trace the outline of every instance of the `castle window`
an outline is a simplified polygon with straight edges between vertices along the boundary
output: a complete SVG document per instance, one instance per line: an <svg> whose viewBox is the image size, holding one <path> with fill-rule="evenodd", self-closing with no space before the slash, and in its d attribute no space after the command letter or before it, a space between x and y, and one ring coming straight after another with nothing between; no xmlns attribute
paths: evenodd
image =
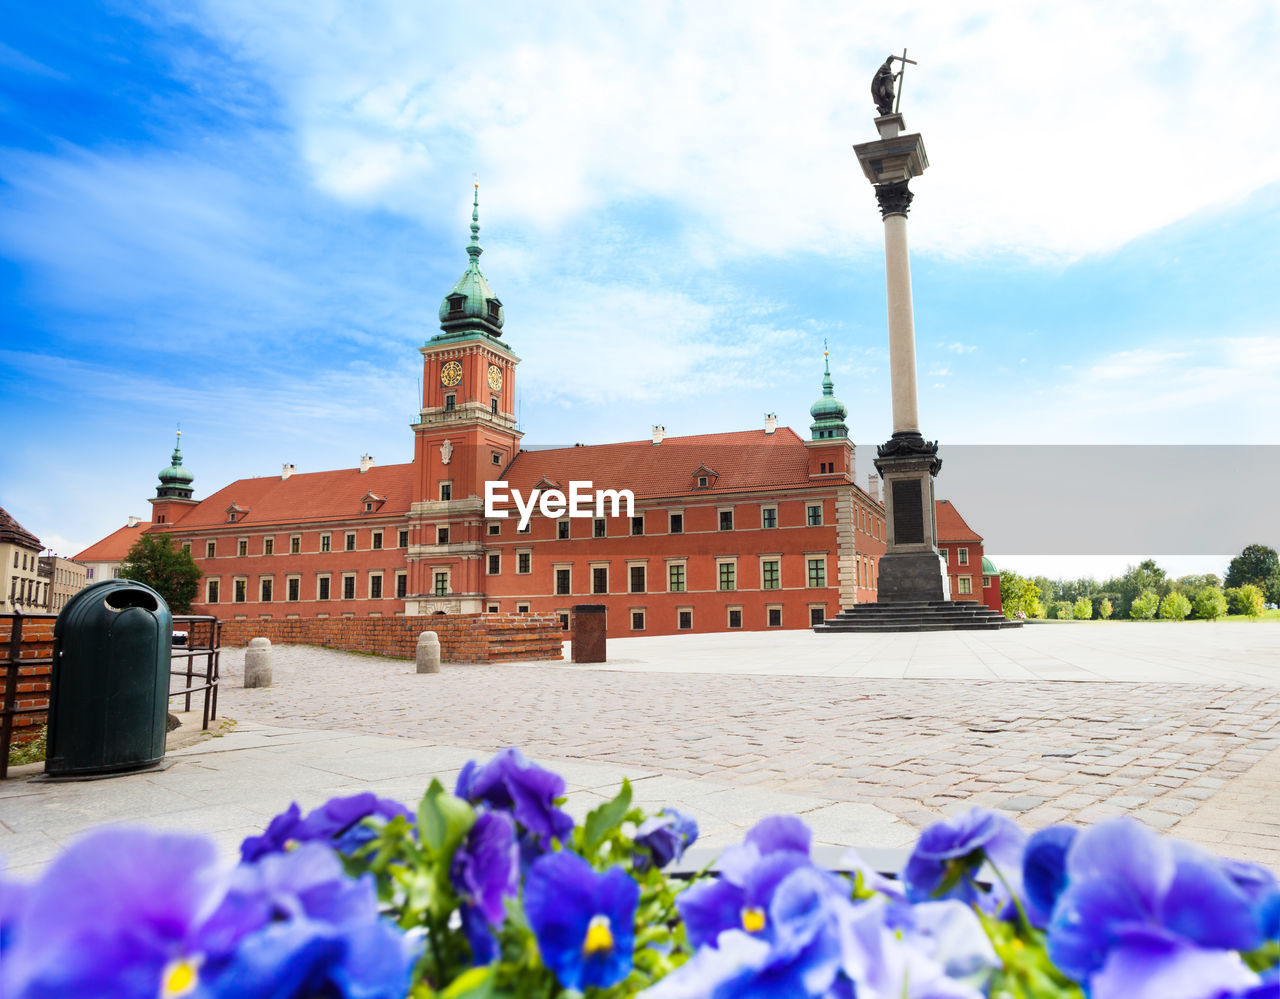
<svg viewBox="0 0 1280 999"><path fill-rule="evenodd" d="M968 557L968 548L958 548L958 565L967 565L969 560Z"/></svg>
<svg viewBox="0 0 1280 999"><path fill-rule="evenodd" d="M270 577L262 577L260 580L260 602L271 602L273 599L273 579Z"/></svg>
<svg viewBox="0 0 1280 999"><path fill-rule="evenodd" d="M395 594L396 598L405 598L407 591L407 574L404 572L397 572L395 576Z"/></svg>
<svg viewBox="0 0 1280 999"><path fill-rule="evenodd" d="M631 566L629 569L630 583L630 593L642 593L646 592L646 570L645 566Z"/></svg>
<svg viewBox="0 0 1280 999"><path fill-rule="evenodd" d="M811 558L807 560L808 574L808 587L826 587L825 562L825 558Z"/></svg>
<svg viewBox="0 0 1280 999"><path fill-rule="evenodd" d="M733 629L741 629L742 625L742 610L739 606L732 608L728 608L728 628Z"/></svg>
<svg viewBox="0 0 1280 999"><path fill-rule="evenodd" d="M810 626L821 625L825 619L825 609L820 606L810 607Z"/></svg>
<svg viewBox="0 0 1280 999"><path fill-rule="evenodd" d="M345 536L345 551L356 551L356 534L353 532L348 532Z"/></svg>
<svg viewBox="0 0 1280 999"><path fill-rule="evenodd" d="M444 481L439 484L440 501L450 501L452 498L452 485L451 481Z"/></svg>
<svg viewBox="0 0 1280 999"><path fill-rule="evenodd" d="M356 578L354 574L342 576L343 600L351 600L355 598Z"/></svg>
<svg viewBox="0 0 1280 999"><path fill-rule="evenodd" d="M300 586L301 580L299 576L289 576L286 581L286 599L290 602L297 602L300 598Z"/></svg>
<svg viewBox="0 0 1280 999"><path fill-rule="evenodd" d="M769 529L776 528L778 524L776 507L764 507L761 511L761 524L762 528Z"/></svg>
<svg viewBox="0 0 1280 999"><path fill-rule="evenodd" d="M593 538L602 538L606 536L606 521L602 518L595 518L593 521Z"/></svg>
<svg viewBox="0 0 1280 999"><path fill-rule="evenodd" d="M777 628L782 626L782 608L778 606L771 606L767 608L767 626L773 628Z"/></svg>
<svg viewBox="0 0 1280 999"><path fill-rule="evenodd" d="M570 536L570 522L567 518L557 521L557 538L560 540L567 540Z"/></svg>
<svg viewBox="0 0 1280 999"><path fill-rule="evenodd" d="M330 577L326 575L317 578L317 600L326 601L330 599Z"/></svg>
<svg viewBox="0 0 1280 999"><path fill-rule="evenodd" d="M501 558L500 554L494 553L488 555L488 560L487 574L494 575L500 574L500 564Z"/></svg>
<svg viewBox="0 0 1280 999"><path fill-rule="evenodd" d="M683 513L671 513L669 516L669 533L674 534L683 533Z"/></svg>
<svg viewBox="0 0 1280 999"><path fill-rule="evenodd" d="M491 453L492 464L499 467L502 463L502 454L496 451Z"/></svg>
<svg viewBox="0 0 1280 999"><path fill-rule="evenodd" d="M728 561L723 561L718 563L718 588L723 591L728 591L736 589L736 563L732 560Z"/></svg>
<svg viewBox="0 0 1280 999"><path fill-rule="evenodd" d="M761 564L762 578L762 589L780 589L780 561L776 559L763 560Z"/></svg>
<svg viewBox="0 0 1280 999"><path fill-rule="evenodd" d="M822 523L822 505L807 505L807 521L809 526L820 526Z"/></svg>
<svg viewBox="0 0 1280 999"><path fill-rule="evenodd" d="M378 573L369 575L369 597L372 599L378 599L382 598L382 594L383 577L381 573Z"/></svg>
<svg viewBox="0 0 1280 999"><path fill-rule="evenodd" d="M498 403L498 399L495 397L491 397L491 412L493 415L497 415L499 411Z"/></svg>
<svg viewBox="0 0 1280 999"><path fill-rule="evenodd" d="M246 602L247 596L247 579L243 578L236 578L233 582L233 596L234 602L239 603Z"/></svg>
<svg viewBox="0 0 1280 999"><path fill-rule="evenodd" d="M445 395L444 404L444 408L446 412L450 412L456 410L456 395L451 393Z"/></svg>
<svg viewBox="0 0 1280 999"><path fill-rule="evenodd" d="M631 612L631 630L636 631L641 631L645 630L645 614L643 610L635 610Z"/></svg>
<svg viewBox="0 0 1280 999"><path fill-rule="evenodd" d="M398 547L407 549L409 541L409 531L403 529L398 532Z"/></svg>
<svg viewBox="0 0 1280 999"><path fill-rule="evenodd" d="M294 535L290 537L290 554L299 554L301 550L301 535Z"/></svg>
<svg viewBox="0 0 1280 999"><path fill-rule="evenodd" d="M206 541L206 558L214 558L216 549L216 541Z"/></svg>
<svg viewBox="0 0 1280 999"><path fill-rule="evenodd" d="M237 550L238 556L243 557L247 555L247 538L238 540Z"/></svg>
<svg viewBox="0 0 1280 999"><path fill-rule="evenodd" d="M609 592L608 587L608 568L603 566L592 567L592 594L606 594Z"/></svg>
<svg viewBox="0 0 1280 999"><path fill-rule="evenodd" d="M498 300L494 299L489 299L487 302L489 318L494 321L498 320L500 306Z"/></svg>
<svg viewBox="0 0 1280 999"><path fill-rule="evenodd" d="M463 310L465 299L462 295L449 298L449 312L451 315L460 314Z"/></svg>
<svg viewBox="0 0 1280 999"><path fill-rule="evenodd" d="M447 571L438 571L434 573L434 595L439 596L444 596L448 595L449 589L449 575Z"/></svg>
<svg viewBox="0 0 1280 999"><path fill-rule="evenodd" d="M441 545L445 545L449 544L449 539L450 535L448 527L437 527L437 544Z"/></svg>
<svg viewBox="0 0 1280 999"><path fill-rule="evenodd" d="M219 579L215 578L207 580L206 603L214 604L219 602L219 595L220 583Z"/></svg>
<svg viewBox="0 0 1280 999"><path fill-rule="evenodd" d="M555 570L555 593L558 595L567 595L571 593L571 569L563 567L557 567Z"/></svg>
<svg viewBox="0 0 1280 999"><path fill-rule="evenodd" d="M644 534L644 517L641 515L631 517L631 534L634 536L640 536Z"/></svg>
<svg viewBox="0 0 1280 999"><path fill-rule="evenodd" d="M323 554L331 551L331 534L322 534L320 538L320 550Z"/></svg>
<svg viewBox="0 0 1280 999"><path fill-rule="evenodd" d="M686 588L686 567L684 563L673 563L668 565L668 588L669 592L684 592Z"/></svg>
<svg viewBox="0 0 1280 999"><path fill-rule="evenodd" d="M268 537L263 540L263 556L269 556L274 554L274 539Z"/></svg>
<svg viewBox="0 0 1280 999"><path fill-rule="evenodd" d="M380 550L383 546L383 531L374 531L372 534L372 539L371 546L373 550Z"/></svg>
<svg viewBox="0 0 1280 999"><path fill-rule="evenodd" d="M521 551L517 553L517 574L527 574L531 572L531 552L527 551Z"/></svg>
<svg viewBox="0 0 1280 999"><path fill-rule="evenodd" d="M719 531L732 531L734 526L732 509L719 511Z"/></svg>
<svg viewBox="0 0 1280 999"><path fill-rule="evenodd" d="M497 522L487 524L487 534L490 536L499 536L501 532L501 524Z"/></svg>
<svg viewBox="0 0 1280 999"><path fill-rule="evenodd" d="M678 612L678 630L691 630L693 614L692 609L680 609Z"/></svg>
<svg viewBox="0 0 1280 999"><path fill-rule="evenodd" d="M698 488L706 488L708 485L708 476L698 476Z"/></svg>
<svg viewBox="0 0 1280 999"><path fill-rule="evenodd" d="M959 583L958 590L959 594L964 595L968 595L972 594L972 577L968 576L961 576L957 578Z"/></svg>

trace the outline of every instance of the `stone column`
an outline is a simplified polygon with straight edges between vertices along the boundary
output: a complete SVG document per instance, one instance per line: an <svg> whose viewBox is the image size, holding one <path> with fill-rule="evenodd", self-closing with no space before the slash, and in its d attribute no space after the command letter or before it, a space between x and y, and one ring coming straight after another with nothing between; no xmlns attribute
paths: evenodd
<svg viewBox="0 0 1280 999"><path fill-rule="evenodd" d="M881 139L853 146L864 172L874 187L884 226L887 306L893 429L890 439L878 448L875 465L885 483L885 503L888 532L886 552L879 563L877 600L883 603L946 600L945 571L937 551L933 480L941 466L936 442L924 440L919 427L913 309L907 234L907 216L913 196L908 183L929 166L920 134L903 134L904 122L900 113L882 115L874 120Z"/></svg>
<svg viewBox="0 0 1280 999"><path fill-rule="evenodd" d="M893 428L894 433L919 432L917 404L917 378L911 281L905 213L894 212L884 216L886 278Z"/></svg>

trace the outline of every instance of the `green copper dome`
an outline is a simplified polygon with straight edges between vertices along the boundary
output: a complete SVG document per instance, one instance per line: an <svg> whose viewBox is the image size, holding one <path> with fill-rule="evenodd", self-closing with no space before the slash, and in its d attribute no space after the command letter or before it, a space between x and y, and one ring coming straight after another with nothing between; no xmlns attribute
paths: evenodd
<svg viewBox="0 0 1280 999"><path fill-rule="evenodd" d="M847 408L833 395L833 384L830 373L828 353L824 351L825 366L824 377L822 382L823 396L812 406L810 411L814 421L811 427L812 439L848 438L848 429L846 424Z"/></svg>
<svg viewBox="0 0 1280 999"><path fill-rule="evenodd" d="M157 498L174 498L191 499L192 493L191 484L194 478L193 474L182 466L182 457L180 449L180 438L181 434L180 429L177 433L177 440L171 456L171 464L157 473L160 484L157 490Z"/></svg>
<svg viewBox="0 0 1280 999"><path fill-rule="evenodd" d="M984 575L994 576L999 574L998 571L990 559L984 556L982 559L982 571Z"/></svg>
<svg viewBox="0 0 1280 999"><path fill-rule="evenodd" d="M469 256L467 269L443 300L439 312L441 327L445 334L479 331L494 337L500 337L504 319L502 303L493 293L479 267L479 257L483 251L478 242L479 227L478 218L478 185L477 181L473 206L470 242L466 249Z"/></svg>

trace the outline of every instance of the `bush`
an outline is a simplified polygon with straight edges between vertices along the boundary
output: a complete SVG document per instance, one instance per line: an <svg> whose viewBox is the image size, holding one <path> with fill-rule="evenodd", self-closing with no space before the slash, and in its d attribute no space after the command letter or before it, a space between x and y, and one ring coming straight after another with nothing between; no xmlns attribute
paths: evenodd
<svg viewBox="0 0 1280 999"><path fill-rule="evenodd" d="M1175 592L1165 597L1160 607L1159 613L1161 618L1167 620L1182 621L1191 613L1191 603L1183 594Z"/></svg>
<svg viewBox="0 0 1280 999"><path fill-rule="evenodd" d="M1157 593L1153 590L1144 590L1133 602L1130 609L1130 618L1137 620L1150 620L1154 618L1159 607L1160 599Z"/></svg>
<svg viewBox="0 0 1280 999"><path fill-rule="evenodd" d="M1113 606L1111 600L1104 597L1100 602L1098 607L1097 616L1101 619L1105 620L1111 617L1113 610Z"/></svg>
<svg viewBox="0 0 1280 999"><path fill-rule="evenodd" d="M1079 620L1090 620L1093 615L1092 601L1088 598L1082 596L1076 600L1073 609L1073 617Z"/></svg>
<svg viewBox="0 0 1280 999"><path fill-rule="evenodd" d="M1047 615L1046 609L1043 603L1037 598L1033 598L1028 602L1027 613L1029 617L1039 619L1045 619Z"/></svg>
<svg viewBox="0 0 1280 999"><path fill-rule="evenodd" d="M1251 616L1256 617L1262 614L1264 607L1263 595L1259 587L1253 584L1246 584L1239 587L1228 589L1225 594L1231 614Z"/></svg>
<svg viewBox="0 0 1280 999"><path fill-rule="evenodd" d="M1214 587L1207 587L1199 592L1193 604L1194 616L1199 619L1210 620L1215 620L1225 616L1228 611L1228 602L1221 589Z"/></svg>
<svg viewBox="0 0 1280 999"><path fill-rule="evenodd" d="M1066 601L1055 601L1052 606L1053 613L1053 617L1058 620L1069 620L1072 616L1072 605Z"/></svg>

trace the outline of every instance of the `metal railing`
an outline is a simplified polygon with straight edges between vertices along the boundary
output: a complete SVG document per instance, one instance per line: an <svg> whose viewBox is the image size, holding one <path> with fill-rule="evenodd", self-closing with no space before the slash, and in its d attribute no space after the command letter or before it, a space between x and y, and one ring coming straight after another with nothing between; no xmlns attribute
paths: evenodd
<svg viewBox="0 0 1280 999"><path fill-rule="evenodd" d="M217 718L217 698L220 673L221 633L222 623L217 617L206 615L181 615L173 617L174 642L171 654L171 677L185 678L186 687L174 691L171 684L169 698L184 697L184 712L190 712L192 695L204 691L202 730L207 730L210 722ZM185 663L173 669L173 663Z"/></svg>
<svg viewBox="0 0 1280 999"><path fill-rule="evenodd" d="M24 614L17 612L6 616L11 622L11 631L4 658L0 663L0 667L3 671L3 698L0 702L0 779L7 777L10 748L13 731L14 716L30 714L47 714L48 707L17 708L16 704L22 669L31 667L52 666L52 657L22 659L21 655Z"/></svg>

